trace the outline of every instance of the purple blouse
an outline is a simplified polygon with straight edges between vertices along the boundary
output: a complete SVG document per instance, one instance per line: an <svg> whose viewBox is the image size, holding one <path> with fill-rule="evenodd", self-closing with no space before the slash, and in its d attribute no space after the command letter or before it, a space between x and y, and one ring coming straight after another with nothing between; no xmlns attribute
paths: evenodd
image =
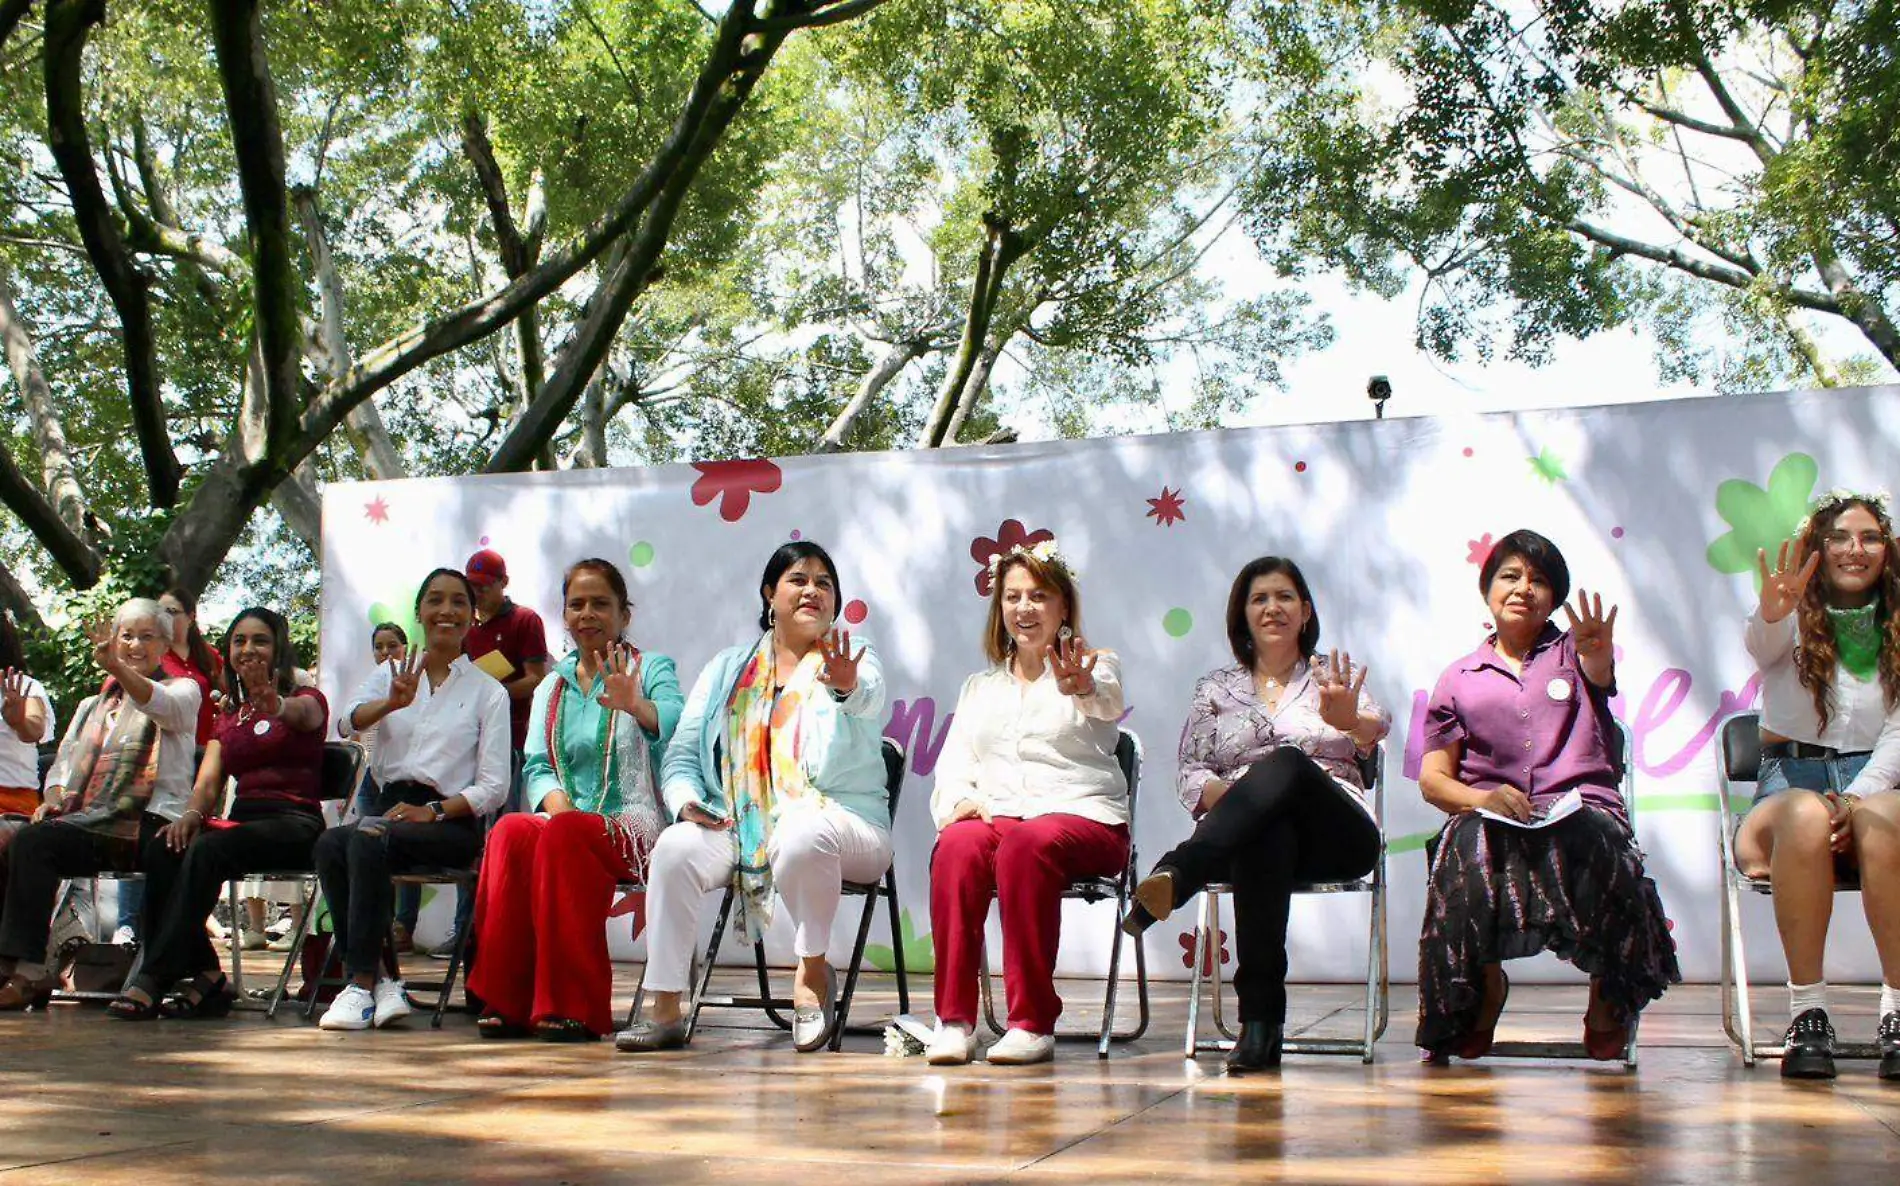
<svg viewBox="0 0 1900 1186"><path fill-rule="evenodd" d="M1548 623L1525 659L1521 675L1512 671L1494 649L1495 636L1443 672L1427 707L1424 749L1429 752L1461 744L1457 778L1467 786L1484 791L1506 784L1524 792L1540 809L1578 787L1587 803L1607 809L1627 823L1615 759L1621 743L1607 705L1616 689L1592 686L1581 669L1573 636Z"/></svg>
<svg viewBox="0 0 1900 1186"><path fill-rule="evenodd" d="M1283 745L1296 745L1337 781L1363 801L1365 788L1357 762L1357 746L1349 735L1327 725L1320 715L1319 686L1311 678L1309 663L1298 664L1276 710L1270 714L1257 695L1250 669L1236 664L1214 670L1197 682L1178 748L1178 796L1185 807L1198 815L1203 787L1214 777L1231 783L1250 766ZM1390 715L1362 687L1357 711L1379 716L1389 729Z"/></svg>

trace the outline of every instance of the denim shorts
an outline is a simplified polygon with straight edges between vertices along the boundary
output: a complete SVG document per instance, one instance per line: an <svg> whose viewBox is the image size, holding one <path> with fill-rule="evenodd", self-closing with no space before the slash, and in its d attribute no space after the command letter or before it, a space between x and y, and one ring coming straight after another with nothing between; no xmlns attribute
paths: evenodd
<svg viewBox="0 0 1900 1186"><path fill-rule="evenodd" d="M1829 758L1792 758L1764 756L1761 760L1756 790L1752 802L1758 802L1791 789L1803 789L1821 792L1844 790L1868 762L1870 753L1858 753Z"/></svg>

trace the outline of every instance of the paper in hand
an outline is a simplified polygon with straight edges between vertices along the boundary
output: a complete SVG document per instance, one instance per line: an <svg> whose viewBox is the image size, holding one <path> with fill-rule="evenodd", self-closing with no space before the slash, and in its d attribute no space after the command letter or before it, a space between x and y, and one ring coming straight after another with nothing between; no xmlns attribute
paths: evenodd
<svg viewBox="0 0 1900 1186"><path fill-rule="evenodd" d="M1481 808L1477 812L1485 818L1519 828L1531 830L1546 828L1576 813L1583 805L1581 789L1573 789L1550 805L1546 810L1527 821L1522 821Z"/></svg>
<svg viewBox="0 0 1900 1186"><path fill-rule="evenodd" d="M499 651L491 651L473 660L475 666L500 681L505 681L514 675L516 670L513 664Z"/></svg>

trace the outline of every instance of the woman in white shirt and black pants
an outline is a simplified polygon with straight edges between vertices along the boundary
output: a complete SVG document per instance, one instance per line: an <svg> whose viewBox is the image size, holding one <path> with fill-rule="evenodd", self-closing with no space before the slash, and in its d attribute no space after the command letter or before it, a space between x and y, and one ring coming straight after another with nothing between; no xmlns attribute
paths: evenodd
<svg viewBox="0 0 1900 1186"><path fill-rule="evenodd" d="M1112 653L1091 651L1079 636L1080 604L1072 575L1050 542L991 558L991 601L984 643L992 668L966 679L936 772L930 811L940 831L930 870L938 1029L927 1052L933 1065L966 1063L974 1056L980 950L991 899L997 899L1002 923L1009 1030L985 1055L992 1064L1027 1064L1051 1059L1061 1002L1053 986L1063 891L1076 878L1119 874L1130 850L1127 787L1115 756L1123 704L1118 662Z"/></svg>
<svg viewBox="0 0 1900 1186"><path fill-rule="evenodd" d="M324 1029L355 1030L386 1025L410 1013L402 981L380 976L381 950L395 910L391 875L415 867L466 867L480 855L483 837L481 819L504 806L511 779L511 737L508 694L500 683L472 663L461 650L473 613L474 592L462 572L444 568L426 577L415 604L425 641L400 664L390 663L369 677L338 718L340 734L378 729L373 771L381 788L380 815L327 831L315 846L314 861L335 925L335 940L349 981L319 1022Z"/></svg>
<svg viewBox="0 0 1900 1186"><path fill-rule="evenodd" d="M1765 552L1760 555L1761 601L1747 623L1744 643L1760 669L1762 756L1755 797L1736 836L1736 861L1743 874L1771 879L1777 923L1789 969L1790 1019L1781 1074L1789 1078L1833 1078L1834 1031L1827 1014L1823 960L1839 863L1859 867L1863 904L1884 972L1877 1037L1881 1052L1879 1077L1900 1080L1900 794L1894 790L1900 775L1900 565L1885 496L1833 491L1819 498L1791 544L1783 543L1772 572Z"/></svg>

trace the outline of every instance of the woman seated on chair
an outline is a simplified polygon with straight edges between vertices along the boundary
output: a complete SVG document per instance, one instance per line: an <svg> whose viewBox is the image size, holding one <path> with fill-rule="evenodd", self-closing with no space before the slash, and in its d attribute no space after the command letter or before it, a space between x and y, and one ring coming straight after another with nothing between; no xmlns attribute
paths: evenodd
<svg viewBox="0 0 1900 1186"><path fill-rule="evenodd" d="M511 814L496 824L485 854L474 923L481 960L469 977L469 990L487 1006L477 1025L484 1037L519 1037L533 1030L549 1041L595 1040L612 1030L612 972L605 928L617 883L646 884L648 854L666 822L655 779L666 744L679 720L683 700L672 659L625 642L633 611L624 577L610 561L586 558L568 569L563 582L564 622L575 648L534 691L523 768L524 800L533 814Z"/></svg>
<svg viewBox="0 0 1900 1186"><path fill-rule="evenodd" d="M782 897L794 931L793 1040L798 1052L816 1051L828 1041L835 1020L836 976L826 955L844 881L874 882L892 862L892 846L881 729L885 692L881 668L871 646L832 628L841 597L835 564L821 546L801 540L775 550L761 576L760 640L722 650L696 681L663 762L662 793L673 822L661 835L650 858L645 989L653 994L651 1018L618 1038L620 1050L643 1052L683 1046L690 1021L681 999L688 987L704 896L730 882L744 935L761 943L772 916L773 892Z"/></svg>
<svg viewBox="0 0 1900 1186"><path fill-rule="evenodd" d="M204 925L227 882L251 872L310 870L313 846L325 827L320 804L327 703L320 691L295 684L296 661L285 618L268 608L254 607L241 612L225 636L223 658L233 686L199 766L195 788L183 814L145 845L143 867L147 877L142 930L148 941L141 967L107 1011L123 1020L223 1016L235 999ZM237 780L229 818L206 825L223 804L227 777Z"/></svg>
<svg viewBox="0 0 1900 1186"><path fill-rule="evenodd" d="M1765 551L1758 558L1762 576L1759 605L1746 626L1745 645L1760 669L1762 754L1755 797L1735 837L1735 858L1744 875L1769 878L1789 974L1790 1014L1780 1074L1788 1078L1833 1078L1834 1032L1827 1013L1823 958L1838 870L1858 869L1864 908L1884 970L1878 1029L1880 1078L1900 1079L1900 845L1900 694L1900 566L1893 557L1893 529L1884 496L1836 491L1821 498L1791 544L1784 541L1772 573Z"/></svg>
<svg viewBox="0 0 1900 1186"><path fill-rule="evenodd" d="M50 736L54 719L53 705L42 684L26 672L24 654L10 615L0 609L0 850L8 843L18 827L24 827L41 803L39 745Z"/></svg>
<svg viewBox="0 0 1900 1186"><path fill-rule="evenodd" d="M155 601L139 598L121 604L111 626L92 629L93 659L107 677L100 692L79 704L48 778L45 801L5 850L0 877L5 894L0 923L0 1010L18 1010L46 997L55 986L56 974L46 966L49 931L61 880L136 870L139 852L160 829L180 818L192 784L195 728L200 701L199 686L184 678L164 678L160 664L172 632L172 615Z"/></svg>
<svg viewBox="0 0 1900 1186"><path fill-rule="evenodd" d="M425 638L401 663L391 662L368 677L337 720L340 735L377 728L374 771L381 790L379 814L325 832L315 845L314 862L334 925L333 951L339 952L347 981L319 1023L328 1030L356 1030L387 1025L411 1013L402 981L382 974L382 954L394 913L393 875L417 868L467 869L480 855L483 841L482 818L494 814L507 800L512 772L509 696L501 684L468 659L461 648L473 617L474 592L463 573L444 567L428 574L414 604Z"/></svg>
<svg viewBox="0 0 1900 1186"><path fill-rule="evenodd" d="M995 1064L1033 1064L1053 1057L1055 1024L1063 1006L1053 984L1063 892L1078 878L1119 876L1127 865L1130 843L1127 781L1115 757L1123 700L1117 656L1089 648L1080 634L1081 608L1074 576L1052 540L990 558L990 602L982 646L992 666L966 679L935 772L931 811L939 832L930 870L937 1029L926 1052L934 1065L966 1064L975 1054L979 972L985 924L994 898L1001 914L1008 1028L985 1058Z"/></svg>
<svg viewBox="0 0 1900 1186"><path fill-rule="evenodd" d="M1553 542L1522 529L1499 539L1482 566L1479 581L1496 633L1441 675L1428 705L1420 787L1427 801L1452 817L1430 845L1427 897L1420 951L1418 1045L1439 1061L1451 1054L1474 1059L1489 1053L1510 986L1500 962L1551 950L1592 977L1582 1036L1589 1057L1606 1061L1623 1056L1636 1014L1680 978L1673 941L1654 882L1647 876L1621 794L1621 738L1607 703L1614 692L1613 627L1617 611L1580 590L1574 613L1565 603L1571 583L1567 565ZM1582 806L1537 831L1517 826L1539 820L1574 793ZM1549 619L1562 604L1572 629L1561 632Z"/></svg>
<svg viewBox="0 0 1900 1186"><path fill-rule="evenodd" d="M1190 838L1163 857L1137 888L1127 929L1136 936L1214 882L1233 886L1238 964L1234 976L1243 1030L1225 1065L1230 1073L1274 1067L1280 1062L1286 1003L1286 934L1294 883L1358 880L1373 869L1381 846L1379 825L1367 808L1360 759L1369 755L1389 730L1390 716L1363 690L1368 671L1337 652L1315 659L1321 624L1299 566L1282 557L1262 557L1245 565L1230 588L1226 632L1237 664L1214 670L1197 683L1178 750L1178 791L1183 804L1199 822Z"/></svg>

